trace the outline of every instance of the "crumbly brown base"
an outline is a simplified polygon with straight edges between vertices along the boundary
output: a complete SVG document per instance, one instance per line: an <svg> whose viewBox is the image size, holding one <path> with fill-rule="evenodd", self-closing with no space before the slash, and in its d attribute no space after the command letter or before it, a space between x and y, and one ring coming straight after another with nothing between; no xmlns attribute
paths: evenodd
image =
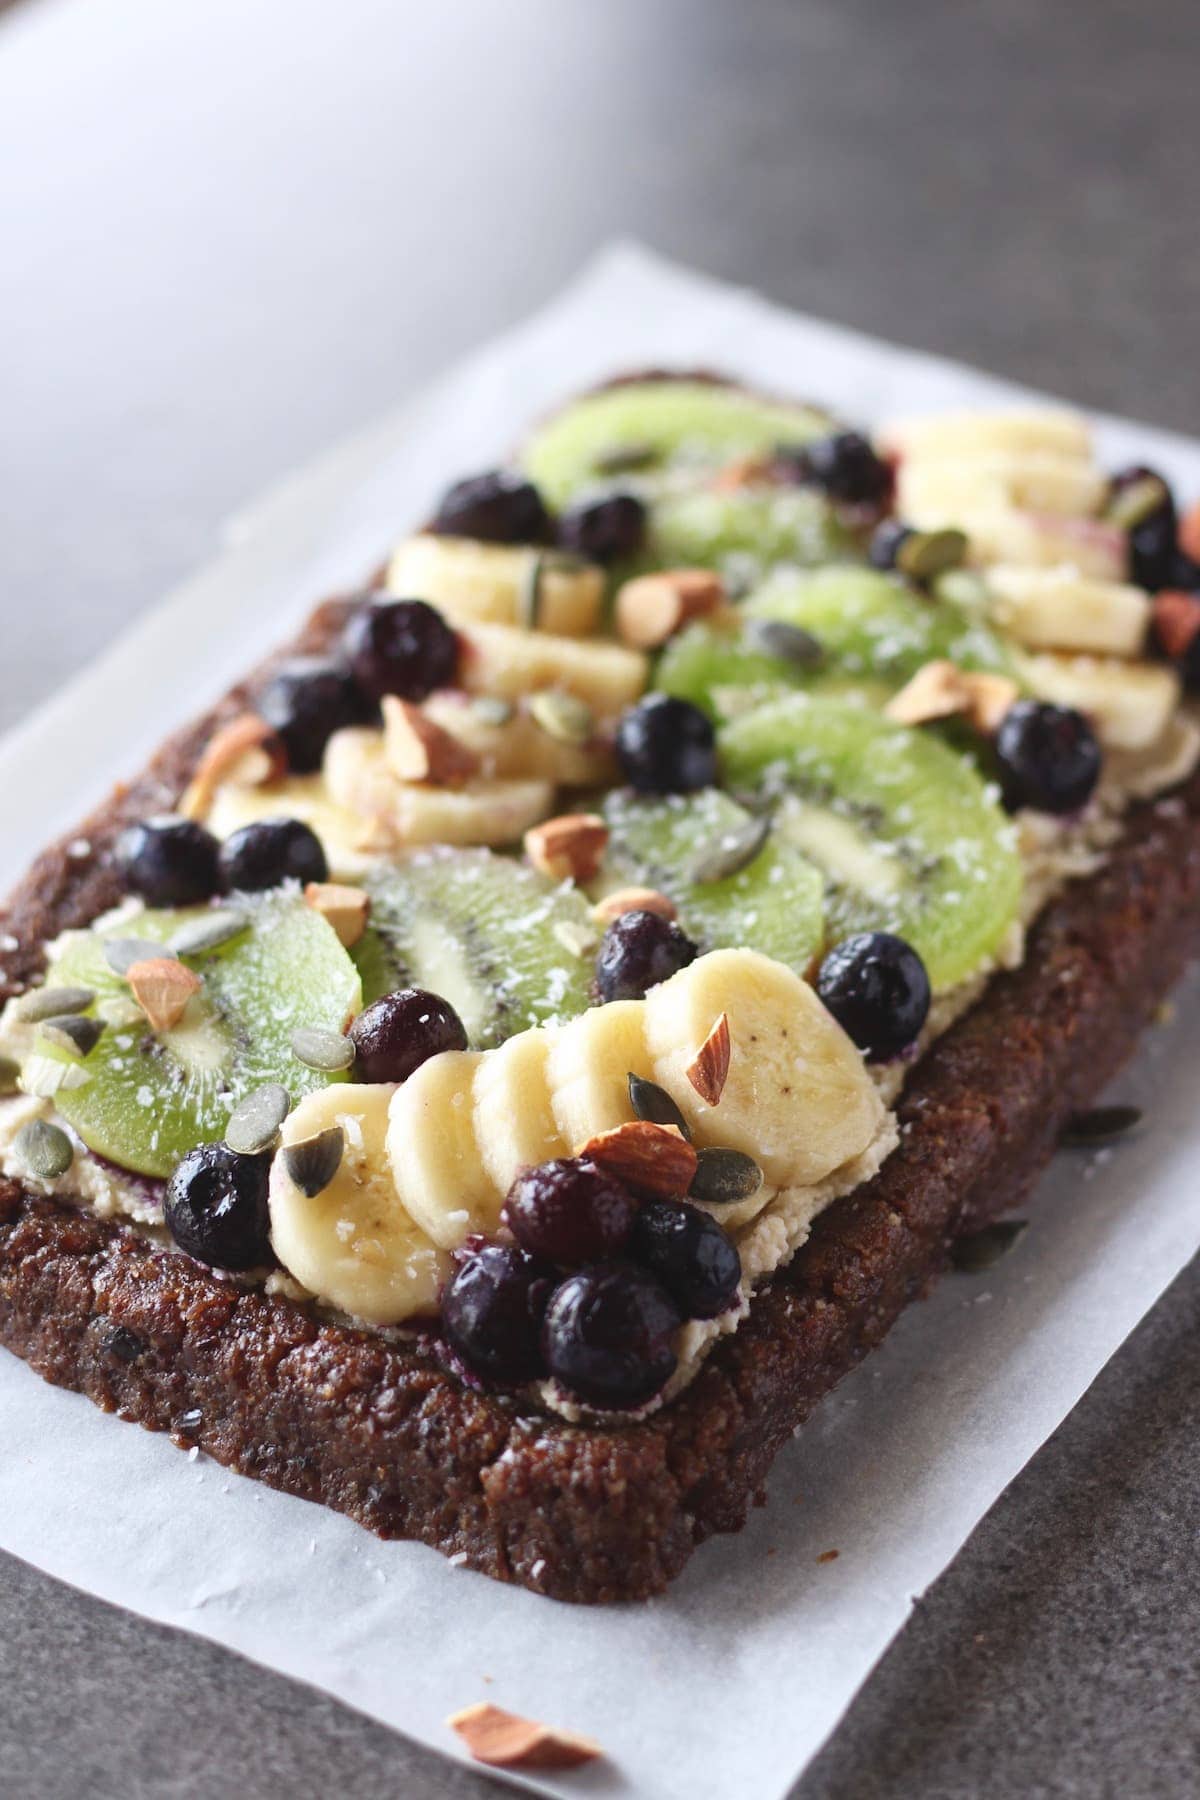
<svg viewBox="0 0 1200 1800"><path fill-rule="evenodd" d="M103 1408L201 1448L226 1466L345 1513L383 1536L416 1538L489 1574L576 1603L639 1599L662 1590L707 1535L741 1528L777 1451L825 1393L879 1341L908 1301L926 1292L944 1266L951 1241L1020 1202L1054 1149L1062 1124L1124 1062L1161 999L1200 945L1200 776L1178 796L1139 808L1106 868L1052 903L1035 928L1022 969L996 978L984 998L920 1062L899 1107L903 1141L877 1178L821 1215L808 1244L757 1293L748 1320L713 1352L690 1389L641 1424L579 1428L470 1392L418 1353L318 1319L290 1300L235 1289L183 1255L158 1252L128 1230L0 1181L0 1340L50 1381L84 1393ZM248 683L207 718L166 744L145 774L83 823L90 854L46 851L10 900L0 927L20 939L5 992L14 992L39 972L42 942L67 926L86 924L119 896L103 853L123 823L172 804L215 720L247 704ZM346 605L333 601L316 612L295 648L321 649L338 630Z"/></svg>

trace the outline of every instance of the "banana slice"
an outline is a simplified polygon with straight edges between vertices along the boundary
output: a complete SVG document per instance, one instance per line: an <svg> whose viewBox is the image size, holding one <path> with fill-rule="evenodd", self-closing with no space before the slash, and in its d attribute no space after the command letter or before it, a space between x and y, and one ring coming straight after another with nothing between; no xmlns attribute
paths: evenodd
<svg viewBox="0 0 1200 1800"><path fill-rule="evenodd" d="M526 830L554 811L554 786L550 780L477 778L454 788L402 781L386 763L382 733L368 728L348 728L333 734L325 750L322 778L330 799L355 825L359 842L378 853L403 846L426 844L502 846L518 842Z"/></svg>
<svg viewBox="0 0 1200 1800"><path fill-rule="evenodd" d="M602 740L580 745L550 736L524 708L515 709L510 717L497 722L486 708L479 707L474 698L456 690L447 690L429 697L422 709L435 723L451 733L479 757L483 774L491 778L539 778L564 786L585 787L614 785L618 779L615 758L609 745Z"/></svg>
<svg viewBox="0 0 1200 1800"><path fill-rule="evenodd" d="M396 1091L391 1101L386 1137L387 1158L401 1206L435 1243L447 1251L457 1247L473 1232L495 1232L506 1190L492 1180L484 1167L474 1125L473 1085L483 1052L442 1052L423 1063Z"/></svg>
<svg viewBox="0 0 1200 1800"><path fill-rule="evenodd" d="M945 457L984 452L1001 451L1011 453L1045 452L1081 459L1090 459L1092 452L1090 427L1081 416L1065 409L1029 408L989 412L951 412L891 422L880 432L880 441L888 449L912 457Z"/></svg>
<svg viewBox="0 0 1200 1800"><path fill-rule="evenodd" d="M548 1030L534 1028L518 1034L482 1058L476 1068L473 1091L475 1133L486 1173L495 1187L505 1195L521 1170L570 1153L558 1128L550 1098L547 1064L552 1038Z"/></svg>
<svg viewBox="0 0 1200 1800"><path fill-rule="evenodd" d="M1018 670L1029 689L1040 698L1079 710L1090 718L1103 747L1136 752L1150 747L1163 737L1181 700L1182 686L1177 673L1163 664L1128 663L1114 659L1043 653L1021 657Z"/></svg>
<svg viewBox="0 0 1200 1800"><path fill-rule="evenodd" d="M600 567L526 546L509 546L425 533L415 536L398 546L384 578L388 593L399 596L418 596L435 605L453 624L491 623L542 630L570 637L584 637L598 629L606 585Z"/></svg>
<svg viewBox="0 0 1200 1800"><path fill-rule="evenodd" d="M646 995L644 1026L655 1079L668 1090L689 1122L697 1145L725 1145L753 1156L771 1186L815 1184L868 1147L883 1123L886 1111L856 1048L819 1001L813 989L789 968L752 950L716 950L698 959ZM713 1107L702 1100L685 1073L722 1012L727 1016L731 1042L729 1073L719 1102Z"/></svg>
<svg viewBox="0 0 1200 1800"><path fill-rule="evenodd" d="M961 511L1010 507L1055 515L1089 515L1098 511L1107 490L1107 477L1089 461L1041 449L1022 452L987 450L952 456L925 456L901 461L897 481L898 512L902 518L936 519L955 524Z"/></svg>
<svg viewBox="0 0 1200 1800"><path fill-rule="evenodd" d="M1128 573L1129 554L1127 533L1103 519L1053 516L1000 507L990 509L960 509L954 521L968 536L968 560L978 567L999 563L1041 568L1070 564L1084 577L1120 582ZM941 512L935 517L912 516L910 523L922 529L947 523Z"/></svg>
<svg viewBox="0 0 1200 1800"><path fill-rule="evenodd" d="M307 1139L336 1124L344 1133L343 1159L329 1187L311 1198L294 1185L279 1154L272 1164L269 1194L272 1242L283 1266L305 1287L354 1317L381 1326L436 1312L440 1288L450 1272L450 1260L417 1225L398 1199L385 1151L389 1104L394 1088L384 1085L335 1084L306 1097L284 1123L281 1142L286 1145Z"/></svg>
<svg viewBox="0 0 1200 1800"><path fill-rule="evenodd" d="M616 715L641 695L648 677L648 658L641 652L611 642L585 641L502 625L483 624L463 629L462 684L469 692L517 701L541 689L558 689L582 700L600 717Z"/></svg>
<svg viewBox="0 0 1200 1800"><path fill-rule="evenodd" d="M633 1118L628 1089L630 1072L653 1079L652 1061L645 1039L645 1001L615 1001L589 1010L556 1033L545 1065L554 1116L562 1136L572 1151L600 1132L617 1127Z"/></svg>
<svg viewBox="0 0 1200 1800"><path fill-rule="evenodd" d="M320 839L334 877L354 877L369 868L386 846L366 814L348 809L333 798L320 775L290 777L260 788L225 784L217 789L204 820L209 830L222 839L244 826L264 818L292 817L307 823Z"/></svg>
<svg viewBox="0 0 1200 1800"><path fill-rule="evenodd" d="M1200 725L1182 711L1172 719L1163 737L1144 750L1135 752L1115 750L1106 756L1102 772L1102 790L1121 804L1130 799L1156 796L1176 786L1188 777L1200 761Z"/></svg>
<svg viewBox="0 0 1200 1800"><path fill-rule="evenodd" d="M1000 563L987 570L986 580L992 618L1013 637L1028 647L1105 653L1133 657L1141 653L1149 626L1151 609L1149 597L1142 589L1130 584L1086 578L1070 565L1053 568L1022 568Z"/></svg>

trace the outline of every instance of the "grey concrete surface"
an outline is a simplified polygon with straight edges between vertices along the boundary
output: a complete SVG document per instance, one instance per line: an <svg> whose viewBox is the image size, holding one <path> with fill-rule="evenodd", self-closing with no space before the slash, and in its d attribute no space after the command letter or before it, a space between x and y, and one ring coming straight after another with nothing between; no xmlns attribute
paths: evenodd
<svg viewBox="0 0 1200 1800"><path fill-rule="evenodd" d="M1200 28L1190 1L744 0L450 0L439 7L384 0L28 0L0 18L0 603L8 677L0 686L0 724L11 724L213 549L219 521L266 483L394 402L440 365L540 302L605 238L622 231L798 306L1186 431L1200 427L1200 276L1195 179L1200 160ZM1199 1274L1182 1278L933 1589L799 1787L795 1800L991 1796L1189 1796L1198 1791ZM220 1651L118 1614L12 1562L0 1562L0 1792L17 1800L86 1796L480 1796L497 1790L318 1697Z"/></svg>

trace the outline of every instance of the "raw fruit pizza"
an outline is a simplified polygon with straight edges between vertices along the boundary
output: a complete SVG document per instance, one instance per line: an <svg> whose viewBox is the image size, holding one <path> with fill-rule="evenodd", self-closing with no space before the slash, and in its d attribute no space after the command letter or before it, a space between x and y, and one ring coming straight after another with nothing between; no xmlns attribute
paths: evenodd
<svg viewBox="0 0 1200 1800"><path fill-rule="evenodd" d="M1062 882L1097 865L1130 799L1169 788L1192 769L1200 740L1182 698L1200 674L1200 535L1154 470L1100 471L1081 420L1052 410L927 418L865 437L824 415L711 380L645 377L591 393L539 427L510 466L459 480L349 611L336 653L282 663L208 742L174 814L141 820L115 846L125 901L48 946L45 980L5 1009L4 1169L43 1191L73 1197L228 1275L380 1331L412 1334L465 1380L585 1419L660 1405L746 1312L754 1287L802 1244L817 1213L872 1175L898 1139L890 1105L914 1059L1022 949L1024 926Z"/></svg>

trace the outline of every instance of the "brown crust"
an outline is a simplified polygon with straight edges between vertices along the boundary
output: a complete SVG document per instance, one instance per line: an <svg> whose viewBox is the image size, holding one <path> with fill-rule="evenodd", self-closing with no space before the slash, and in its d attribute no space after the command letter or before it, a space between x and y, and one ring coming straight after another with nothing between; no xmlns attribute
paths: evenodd
<svg viewBox="0 0 1200 1800"><path fill-rule="evenodd" d="M50 1380L86 1394L103 1408L202 1448L225 1465L341 1511L384 1536L417 1538L490 1574L568 1601L639 1599L663 1589L706 1535L740 1528L777 1451L822 1396L882 1338L907 1301L929 1290L953 1240L1021 1201L1053 1150L1063 1122L1125 1061L1160 1000L1200 945L1200 776L1180 796L1139 808L1105 869L1070 889L1042 915L1022 969L995 979L983 1003L957 1024L920 1064L899 1107L904 1139L877 1178L820 1216L808 1245L757 1294L748 1321L716 1349L689 1390L641 1424L579 1429L472 1392L416 1351L316 1319L290 1300L235 1289L183 1255L157 1252L128 1230L0 1181L0 1340ZM123 823L173 803L215 721L245 708L253 681L164 747L147 772L37 861L0 920L22 945L7 961L11 993L38 974L41 942L65 926L85 924L118 896L103 853ZM325 648L344 619L347 602L330 602L316 612L293 650ZM93 847L86 857L66 850L82 834Z"/></svg>

